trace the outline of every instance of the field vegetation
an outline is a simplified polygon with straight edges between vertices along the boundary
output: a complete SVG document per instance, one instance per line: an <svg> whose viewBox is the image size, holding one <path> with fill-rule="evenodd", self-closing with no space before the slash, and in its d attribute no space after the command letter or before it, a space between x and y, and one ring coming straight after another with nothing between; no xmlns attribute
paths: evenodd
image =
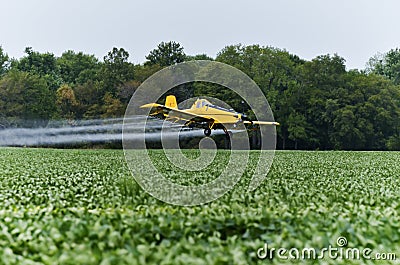
<svg viewBox="0 0 400 265"><path fill-rule="evenodd" d="M248 175L244 176L234 189L220 199L205 205L193 207L183 207L168 205L153 198L138 187L125 164L122 150L76 150L12 148L1 148L0 153L0 264L244 264L273 264L301 262L317 263L322 261L311 260L301 261L290 260L286 261L275 256L271 259L259 260L256 253L266 242L270 247L299 248L310 247L321 249L330 245L336 247L336 241L339 236L347 237L348 247L361 248L370 248L375 252L394 252L399 258L400 226L400 169L399 164L400 152L307 152L281 151L277 153L271 170L263 184L253 192L247 192ZM325 259L328 264L373 263L367 260L337 260ZM184 150L188 156L196 157L196 150ZM162 155L162 150L152 150L155 157ZM156 166L162 171L165 167L160 163ZM227 151L216 156L228 156ZM181 174L183 183L187 176ZM251 156L258 156L254 150Z"/></svg>

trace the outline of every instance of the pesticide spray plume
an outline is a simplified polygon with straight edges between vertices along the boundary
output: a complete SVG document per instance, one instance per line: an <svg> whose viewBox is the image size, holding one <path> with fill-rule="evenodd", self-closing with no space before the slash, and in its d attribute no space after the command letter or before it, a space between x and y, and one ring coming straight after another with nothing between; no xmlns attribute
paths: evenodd
<svg viewBox="0 0 400 265"><path fill-rule="evenodd" d="M133 117L125 118L100 119L86 120L65 120L49 121L45 127L28 127L23 124L18 127L6 127L0 128L0 146L50 146L80 144L88 144L118 142L122 142L122 128L124 125L128 132L124 135L127 139L136 140L144 140L152 142L161 141L161 129L162 131L162 137L175 137L178 133L180 138L199 137L203 137L203 131L196 129L188 129L176 124L147 117L138 115ZM223 130L212 132L215 134L223 134ZM31 124L30 121L25 124ZM145 133L142 132L145 127Z"/></svg>

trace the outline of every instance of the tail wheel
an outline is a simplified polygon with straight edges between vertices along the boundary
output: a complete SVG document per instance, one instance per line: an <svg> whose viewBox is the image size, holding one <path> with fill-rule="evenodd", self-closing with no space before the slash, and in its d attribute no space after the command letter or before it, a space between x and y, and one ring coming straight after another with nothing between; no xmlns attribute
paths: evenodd
<svg viewBox="0 0 400 265"><path fill-rule="evenodd" d="M210 128L206 128L204 131L204 135L206 136L210 136L211 134L211 129Z"/></svg>

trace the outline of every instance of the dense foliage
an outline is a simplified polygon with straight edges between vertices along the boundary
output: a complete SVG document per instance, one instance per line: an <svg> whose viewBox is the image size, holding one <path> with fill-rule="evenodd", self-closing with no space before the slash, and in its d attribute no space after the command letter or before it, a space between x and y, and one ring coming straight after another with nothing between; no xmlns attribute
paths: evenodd
<svg viewBox="0 0 400 265"><path fill-rule="evenodd" d="M255 192L248 192L246 187L247 173L234 189L220 199L206 205L194 207L173 206L158 201L139 188L132 178L124 162L123 152L119 150L74 150L1 148L0 156L0 264L221 264L293 264L294 260L284 260L274 256L272 260L259 260L255 253L267 242L271 248L298 248L311 247L319 250L330 245L337 247L336 241L339 236L347 237L349 248L370 248L375 252L387 252L399 255L399 215L400 209L399 152L277 152L273 166L267 178ZM327 258L325 264L368 264L368 260L336 260ZM168 163L158 163L157 168L167 174L171 172ZM185 154L191 157L197 157L196 150L185 150ZM179 177L182 182L194 175L190 172ZM152 154L159 158L163 151L155 150ZM216 167L212 166L205 170L212 175ZM219 151L218 156L227 156L229 152ZM316 260L307 260L315 265Z"/></svg>
<svg viewBox="0 0 400 265"><path fill-rule="evenodd" d="M308 62L284 50L271 47L234 45L228 46L221 50L214 59L204 54L191 56L185 54L182 46L175 42L162 42L146 57L147 61L142 64L135 65L129 62L129 53L122 48L113 48L101 61L92 55L84 54L80 52L66 51L59 58L50 52L40 53L29 47L25 49L25 56L19 59L11 59L0 46L0 126L16 126L19 120L78 119L117 117L123 116L127 103L137 87L148 77L163 67L188 60L208 59L223 62L236 67L248 74L260 87L267 97L277 120L283 125L278 128L278 149L305 149L400 150L400 74L400 49L394 49L385 54L379 54L371 58L365 70L346 70L345 59L337 55L321 55ZM241 99L231 91L218 88L211 84L201 84L193 83L179 86L170 91L176 95L179 101L192 97L205 95L219 98L237 110L246 112L251 117L251 111L243 104Z"/></svg>

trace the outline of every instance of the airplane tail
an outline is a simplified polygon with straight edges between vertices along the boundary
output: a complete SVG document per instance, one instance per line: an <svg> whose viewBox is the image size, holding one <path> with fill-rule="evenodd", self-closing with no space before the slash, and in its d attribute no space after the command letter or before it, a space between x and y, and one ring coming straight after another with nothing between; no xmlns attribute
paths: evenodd
<svg viewBox="0 0 400 265"><path fill-rule="evenodd" d="M176 99L177 98L173 95L169 95L166 97L165 106L166 106L170 108L172 108L177 109L178 107Z"/></svg>

